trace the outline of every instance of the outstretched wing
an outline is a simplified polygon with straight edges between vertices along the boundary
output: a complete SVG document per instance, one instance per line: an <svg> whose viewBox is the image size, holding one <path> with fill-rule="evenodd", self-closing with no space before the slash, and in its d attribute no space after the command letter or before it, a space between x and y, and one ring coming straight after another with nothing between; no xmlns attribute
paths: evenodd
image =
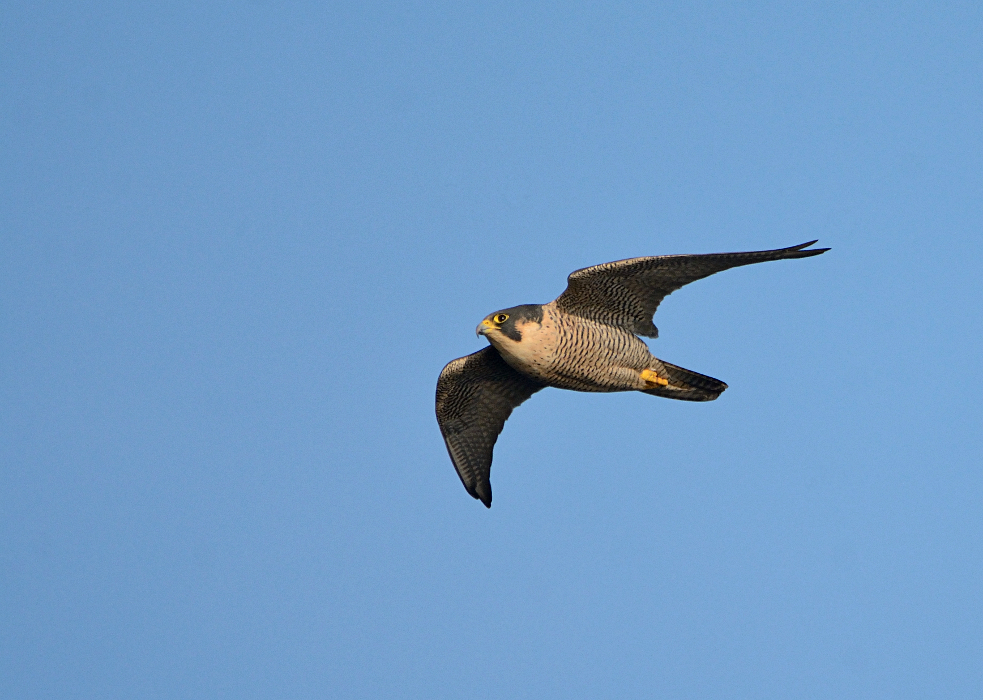
<svg viewBox="0 0 983 700"><path fill-rule="evenodd" d="M642 336L657 337L658 332L651 319L662 300L671 293L685 285L729 268L773 260L808 257L824 253L828 248L804 250L817 241L813 241L784 249L751 252L645 257L629 259L598 265L578 270L569 275L567 288L555 301L557 308L561 311L625 329Z"/></svg>
<svg viewBox="0 0 983 700"><path fill-rule="evenodd" d="M473 354L452 361L443 369L438 380L436 394L436 409L437 419L451 458L468 493L490 508L492 497L490 482L490 471L494 445L513 409L545 386L521 374L508 365L494 348L490 346Z"/></svg>

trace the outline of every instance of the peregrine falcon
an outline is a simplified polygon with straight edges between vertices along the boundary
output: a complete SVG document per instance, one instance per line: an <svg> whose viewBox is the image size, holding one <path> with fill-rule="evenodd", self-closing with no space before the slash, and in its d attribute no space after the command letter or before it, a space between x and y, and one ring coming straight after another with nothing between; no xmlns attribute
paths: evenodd
<svg viewBox="0 0 983 700"><path fill-rule="evenodd" d="M589 392L638 391L656 396L689 401L713 401L728 387L724 382L674 365L654 357L639 336L659 337L652 318L662 300L680 287L729 268L773 260L810 257L825 252L828 248L806 249L817 241L782 249L751 252L644 257L622 260L577 270L569 275L567 288L556 300L544 305L529 304L504 309L486 316L475 331L489 340L491 346L448 363L439 376L436 392L436 417L452 461L468 493L490 508L492 499L490 472L494 445L513 409L539 390L550 387Z"/></svg>

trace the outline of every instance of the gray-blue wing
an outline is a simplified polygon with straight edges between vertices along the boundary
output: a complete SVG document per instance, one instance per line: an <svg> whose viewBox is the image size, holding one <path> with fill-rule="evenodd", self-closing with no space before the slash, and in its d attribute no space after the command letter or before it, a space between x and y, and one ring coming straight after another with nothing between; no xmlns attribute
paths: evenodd
<svg viewBox="0 0 983 700"><path fill-rule="evenodd" d="M577 270L569 275L567 288L555 301L557 308L561 311L610 325L620 327L642 336L657 337L658 331L651 319L662 300L671 293L685 285L729 268L773 260L808 257L821 254L829 248L804 250L817 241L813 241L784 249L751 252L643 257L612 262Z"/></svg>
<svg viewBox="0 0 983 700"><path fill-rule="evenodd" d="M513 409L545 386L519 373L506 363L495 349L490 346L473 354L454 360L444 367L438 380L436 394L436 412L438 423L452 461L468 493L490 508L492 499L490 472L494 445Z"/></svg>

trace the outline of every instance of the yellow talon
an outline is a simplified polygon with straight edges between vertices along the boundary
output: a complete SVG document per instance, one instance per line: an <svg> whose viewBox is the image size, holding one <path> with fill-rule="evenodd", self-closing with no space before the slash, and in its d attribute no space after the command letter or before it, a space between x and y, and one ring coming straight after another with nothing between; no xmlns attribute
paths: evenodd
<svg viewBox="0 0 983 700"><path fill-rule="evenodd" d="M645 369L640 374L641 378L648 384L655 386L667 386L669 383L668 379L662 378L654 371L649 369Z"/></svg>

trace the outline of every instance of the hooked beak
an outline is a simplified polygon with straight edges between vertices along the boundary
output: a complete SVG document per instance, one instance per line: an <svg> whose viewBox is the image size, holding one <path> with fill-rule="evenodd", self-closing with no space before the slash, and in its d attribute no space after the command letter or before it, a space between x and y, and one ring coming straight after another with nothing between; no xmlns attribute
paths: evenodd
<svg viewBox="0 0 983 700"><path fill-rule="evenodd" d="M485 335L489 330L493 330L497 328L489 319L486 319L481 322L476 329L476 335L478 336Z"/></svg>

